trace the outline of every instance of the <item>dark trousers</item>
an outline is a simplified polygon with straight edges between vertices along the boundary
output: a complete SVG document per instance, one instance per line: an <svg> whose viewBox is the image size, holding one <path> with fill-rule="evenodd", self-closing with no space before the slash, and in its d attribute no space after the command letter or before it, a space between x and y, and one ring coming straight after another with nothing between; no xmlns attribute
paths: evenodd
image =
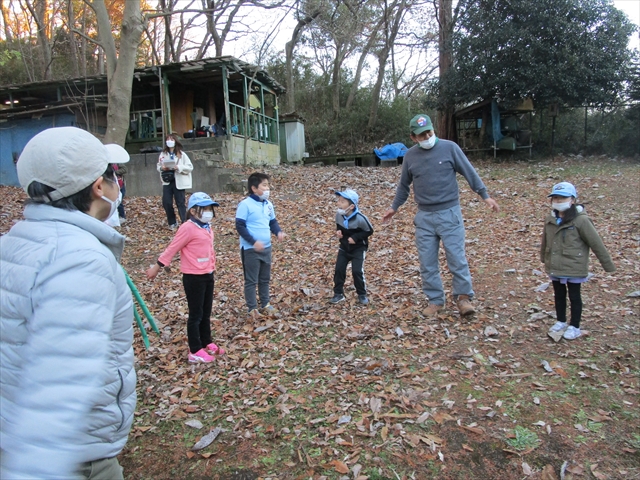
<svg viewBox="0 0 640 480"><path fill-rule="evenodd" d="M244 292L246 304L249 312L258 308L258 301L256 297L256 285L258 288L258 294L260 302L260 307L264 308L269 304L270 298L270 282L272 249L269 247L261 252L256 252L255 249L241 249L241 258L243 267L244 279Z"/></svg>
<svg viewBox="0 0 640 480"><path fill-rule="evenodd" d="M580 326L582 310L583 305L580 292L581 284L579 283L570 283L564 284L559 281L553 281L554 295L557 321L566 322L567 290L569 295L571 315L570 325L579 328Z"/></svg>
<svg viewBox="0 0 640 480"><path fill-rule="evenodd" d="M189 347L191 353L195 353L212 342L210 319L212 307L214 288L214 273L208 274L183 274L183 284L187 299L189 311L187 326L187 331Z"/></svg>
<svg viewBox="0 0 640 480"><path fill-rule="evenodd" d="M352 273L355 287L358 295L366 295L366 283L364 277L364 264L366 253L364 250L359 250L349 253L339 248L334 275L334 294L344 294L344 285L346 277L346 272L349 261L352 267Z"/></svg>
<svg viewBox="0 0 640 480"><path fill-rule="evenodd" d="M120 191L122 195L122 200L117 209L118 213L121 218L126 218L125 211L123 203L126 191L126 187L123 183L123 185L120 189Z"/></svg>
<svg viewBox="0 0 640 480"><path fill-rule="evenodd" d="M166 213L168 224L173 225L177 223L173 204L174 197L177 207L181 222L184 222L186 218L185 190L181 190L176 188L175 178L167 185L163 185L163 191L162 204Z"/></svg>

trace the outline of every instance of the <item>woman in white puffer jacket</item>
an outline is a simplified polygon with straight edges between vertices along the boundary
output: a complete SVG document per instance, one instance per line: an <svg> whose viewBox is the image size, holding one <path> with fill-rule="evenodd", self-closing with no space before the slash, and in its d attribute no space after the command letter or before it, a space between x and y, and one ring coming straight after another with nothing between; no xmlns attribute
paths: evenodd
<svg viewBox="0 0 640 480"><path fill-rule="evenodd" d="M0 478L69 479L123 479L123 474L116 457L125 445L132 422L136 403L132 321L133 313L131 293L119 262L124 246L124 237L103 222L116 209L119 190L111 163L120 163L127 152L117 145L105 146L89 132L72 127L45 129L27 144L17 163L18 177L30 198L24 212L25 219L0 238L0 413Z"/></svg>
<svg viewBox="0 0 640 480"><path fill-rule="evenodd" d="M185 223L187 208L186 210L185 190L192 188L192 177L193 165L187 153L182 150L182 145L176 136L169 134L166 138L165 147L159 157L157 169L160 174L161 182L163 186L162 204L165 211L169 227L173 230L177 229L178 225L173 205L174 199L177 207L181 223Z"/></svg>

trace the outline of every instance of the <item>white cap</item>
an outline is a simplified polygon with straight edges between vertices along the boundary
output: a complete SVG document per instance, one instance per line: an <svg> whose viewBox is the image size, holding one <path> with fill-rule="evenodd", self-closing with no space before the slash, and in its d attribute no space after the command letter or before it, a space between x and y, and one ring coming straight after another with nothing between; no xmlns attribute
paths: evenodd
<svg viewBox="0 0 640 480"><path fill-rule="evenodd" d="M59 127L45 130L39 133L28 142L19 157L17 164L18 178L23 189L27 192L29 185L35 180L54 189L49 195L52 201L68 197L82 190L87 187L104 174L109 164L114 163L125 163L129 161L129 155L123 147L114 144L104 145L91 133L76 127Z"/></svg>

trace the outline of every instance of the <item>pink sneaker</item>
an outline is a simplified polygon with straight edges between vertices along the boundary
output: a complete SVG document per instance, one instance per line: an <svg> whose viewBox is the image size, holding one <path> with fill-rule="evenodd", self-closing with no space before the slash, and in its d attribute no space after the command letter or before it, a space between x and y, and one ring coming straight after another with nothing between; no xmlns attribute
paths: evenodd
<svg viewBox="0 0 640 480"><path fill-rule="evenodd" d="M207 352L211 355L224 355L226 352L226 350L218 346L214 343L209 343L205 348Z"/></svg>
<svg viewBox="0 0 640 480"><path fill-rule="evenodd" d="M201 349L195 353L189 353L188 358L189 363L209 363L214 362L215 358L207 353L204 349Z"/></svg>

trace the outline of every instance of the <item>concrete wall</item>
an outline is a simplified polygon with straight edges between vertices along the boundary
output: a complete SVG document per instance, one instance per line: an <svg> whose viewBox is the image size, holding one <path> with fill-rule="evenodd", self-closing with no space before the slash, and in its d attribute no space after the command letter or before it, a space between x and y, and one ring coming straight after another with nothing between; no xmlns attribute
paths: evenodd
<svg viewBox="0 0 640 480"><path fill-rule="evenodd" d="M216 193L232 191L242 192L242 181L244 177L240 168L224 168L224 141L207 148L201 148L202 144L185 145L185 149L194 166L192 175L193 187L187 192L203 191L212 195ZM159 174L156 167L159 153L146 153L144 154L133 154L130 161L126 166L127 170L126 179L127 196L149 196L162 194L162 186Z"/></svg>
<svg viewBox="0 0 640 480"><path fill-rule="evenodd" d="M253 165L278 165L281 163L280 152L280 146L276 144L271 144L261 143L250 139L247 143L248 154L247 157L247 163ZM239 165L243 164L244 146L244 138L241 137L231 136L229 141L230 161Z"/></svg>

